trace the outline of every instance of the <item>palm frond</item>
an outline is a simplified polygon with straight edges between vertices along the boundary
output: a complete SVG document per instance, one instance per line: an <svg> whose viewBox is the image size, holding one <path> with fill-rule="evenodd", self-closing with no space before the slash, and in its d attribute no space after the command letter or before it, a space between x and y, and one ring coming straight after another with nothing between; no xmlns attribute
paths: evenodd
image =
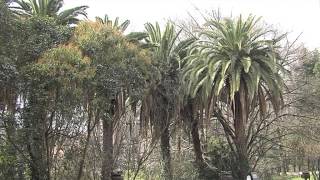
<svg viewBox="0 0 320 180"><path fill-rule="evenodd" d="M208 27L200 32L200 38L193 44L189 51L189 56L183 60L184 64L183 78L187 85L189 93L193 98L199 93L208 98L212 89L214 92L215 96L221 96L221 91L226 91L231 102L235 100L236 94L239 94L242 87L246 98L245 101L248 106L254 99L254 97L259 97L259 102L263 112L265 108L265 101L261 96L266 94L270 96L274 109L279 111L282 97L281 90L283 86L282 79L279 73L281 70L279 63L281 56L278 54L279 42L284 36L276 37L273 39L266 39L270 31L262 29L258 25L260 19L250 15L246 20L241 17L234 19L227 18L220 20L212 19L208 19L205 25ZM263 84L265 87L264 92L260 89Z"/></svg>

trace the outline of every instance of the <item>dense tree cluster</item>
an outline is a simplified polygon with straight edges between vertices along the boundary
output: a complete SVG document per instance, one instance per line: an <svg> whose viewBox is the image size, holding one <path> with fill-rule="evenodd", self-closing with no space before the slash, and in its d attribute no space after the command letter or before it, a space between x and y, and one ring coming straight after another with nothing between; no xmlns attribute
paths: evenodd
<svg viewBox="0 0 320 180"><path fill-rule="evenodd" d="M130 21L111 20L107 15L103 18L98 17L93 21L80 19L86 16L87 5L61 11L63 0L20 0L8 1L0 0L0 179L27 179L38 180L61 179L96 179L111 180L118 174L127 179L223 179L231 176L238 180L245 180L250 173L257 172L264 179L269 179L281 172L312 170L315 177L320 165L318 133L318 117L320 56L317 50L311 51L284 40L286 35L280 35L277 30L266 28L256 16L222 17L214 15L206 17L204 26L194 22L188 24L169 22L162 27L157 23L145 23L145 31L125 33Z"/></svg>

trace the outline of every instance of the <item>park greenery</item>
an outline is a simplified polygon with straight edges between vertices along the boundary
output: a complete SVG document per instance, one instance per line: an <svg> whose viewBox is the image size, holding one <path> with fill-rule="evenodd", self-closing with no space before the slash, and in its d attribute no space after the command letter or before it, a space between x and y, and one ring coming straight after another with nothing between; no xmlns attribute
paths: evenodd
<svg viewBox="0 0 320 180"><path fill-rule="evenodd" d="M106 16L88 20L86 11L88 6L81 6L68 9L63 8L63 0L0 0L0 179L64 180L92 180L97 179L112 180L119 176L128 180L188 180L193 179L218 180L232 177L236 180L246 180L248 174L254 173L264 180L299 179L299 172L308 171L313 179L319 180L320 158L320 123L319 118L320 88L320 52L316 49L309 49L297 40L288 39L287 34L264 22L262 18L253 15L225 17L216 11L202 15L199 19L192 17L178 21L169 21L165 24L146 22L144 32L127 32L130 21Z"/></svg>

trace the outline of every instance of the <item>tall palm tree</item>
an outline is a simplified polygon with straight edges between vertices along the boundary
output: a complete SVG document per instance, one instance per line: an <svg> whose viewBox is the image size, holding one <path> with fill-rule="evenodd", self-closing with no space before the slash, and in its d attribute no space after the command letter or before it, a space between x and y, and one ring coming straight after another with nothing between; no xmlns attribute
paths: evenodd
<svg viewBox="0 0 320 180"><path fill-rule="evenodd" d="M88 6L80 6L64 10L60 10L63 6L63 0L13 0L11 6L11 8L15 14L22 16L28 17L37 15L38 16L48 16L57 19L58 23L61 24L75 24L79 21L78 16L81 15L85 17L87 17L86 8L87 10Z"/></svg>
<svg viewBox="0 0 320 180"><path fill-rule="evenodd" d="M164 31L161 31L160 25L158 23L154 24L148 23L145 26L147 36L145 40L153 55L153 65L157 68L158 74L155 81L153 80L149 90L143 101L141 109L141 121L150 121L150 123L142 123L145 124L149 124L154 128L154 137L160 137L160 143L163 166L163 170L162 175L165 180L169 180L173 179L171 163L170 144L170 123L174 113L177 101L178 93L178 62L179 58L178 53L181 46L178 45L178 37L181 31L176 32L173 24L167 23Z"/></svg>
<svg viewBox="0 0 320 180"><path fill-rule="evenodd" d="M190 55L185 59L186 63L184 71L184 80L188 86L187 90L193 97L199 94L209 102L213 100L213 105L224 103L230 107L233 117L233 126L227 126L226 122L221 122L230 141L230 146L234 151L236 158L237 165L235 174L237 179L241 180L245 179L250 170L248 156L247 152L248 148L247 135L247 124L250 111L252 106L259 105L261 116L265 115L268 99L277 113L279 111L282 103L282 94L281 89L283 85L283 81L280 75L279 54L277 53L278 43L281 38L273 39L267 39L269 31L258 27L259 20L252 16L243 21L241 16L236 19L209 19L206 23L207 28L201 32L201 38L193 46L190 51ZM216 105L215 112L218 112ZM222 114L216 114L217 117Z"/></svg>

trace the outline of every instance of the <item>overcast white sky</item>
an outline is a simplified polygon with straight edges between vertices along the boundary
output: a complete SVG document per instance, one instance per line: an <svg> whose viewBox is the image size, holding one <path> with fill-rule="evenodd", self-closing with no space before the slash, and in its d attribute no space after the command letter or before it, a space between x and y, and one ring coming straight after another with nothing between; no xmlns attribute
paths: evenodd
<svg viewBox="0 0 320 180"><path fill-rule="evenodd" d="M312 48L320 48L320 0L65 0L65 8L82 5L87 5L91 8L88 9L89 18L93 18L96 16L104 16L104 14L108 14L110 18L120 17L120 19L128 19L131 21L130 30L143 30L144 23L158 21L163 22L167 19L188 19L188 11L192 14L200 14L194 9L196 7L203 12L220 9L221 13L224 15L231 15L235 16L241 13L242 14L246 15L251 13L258 16L262 16L267 23L274 25L284 32L291 32L290 38L295 37L301 33L300 42L304 42L307 47Z"/></svg>

